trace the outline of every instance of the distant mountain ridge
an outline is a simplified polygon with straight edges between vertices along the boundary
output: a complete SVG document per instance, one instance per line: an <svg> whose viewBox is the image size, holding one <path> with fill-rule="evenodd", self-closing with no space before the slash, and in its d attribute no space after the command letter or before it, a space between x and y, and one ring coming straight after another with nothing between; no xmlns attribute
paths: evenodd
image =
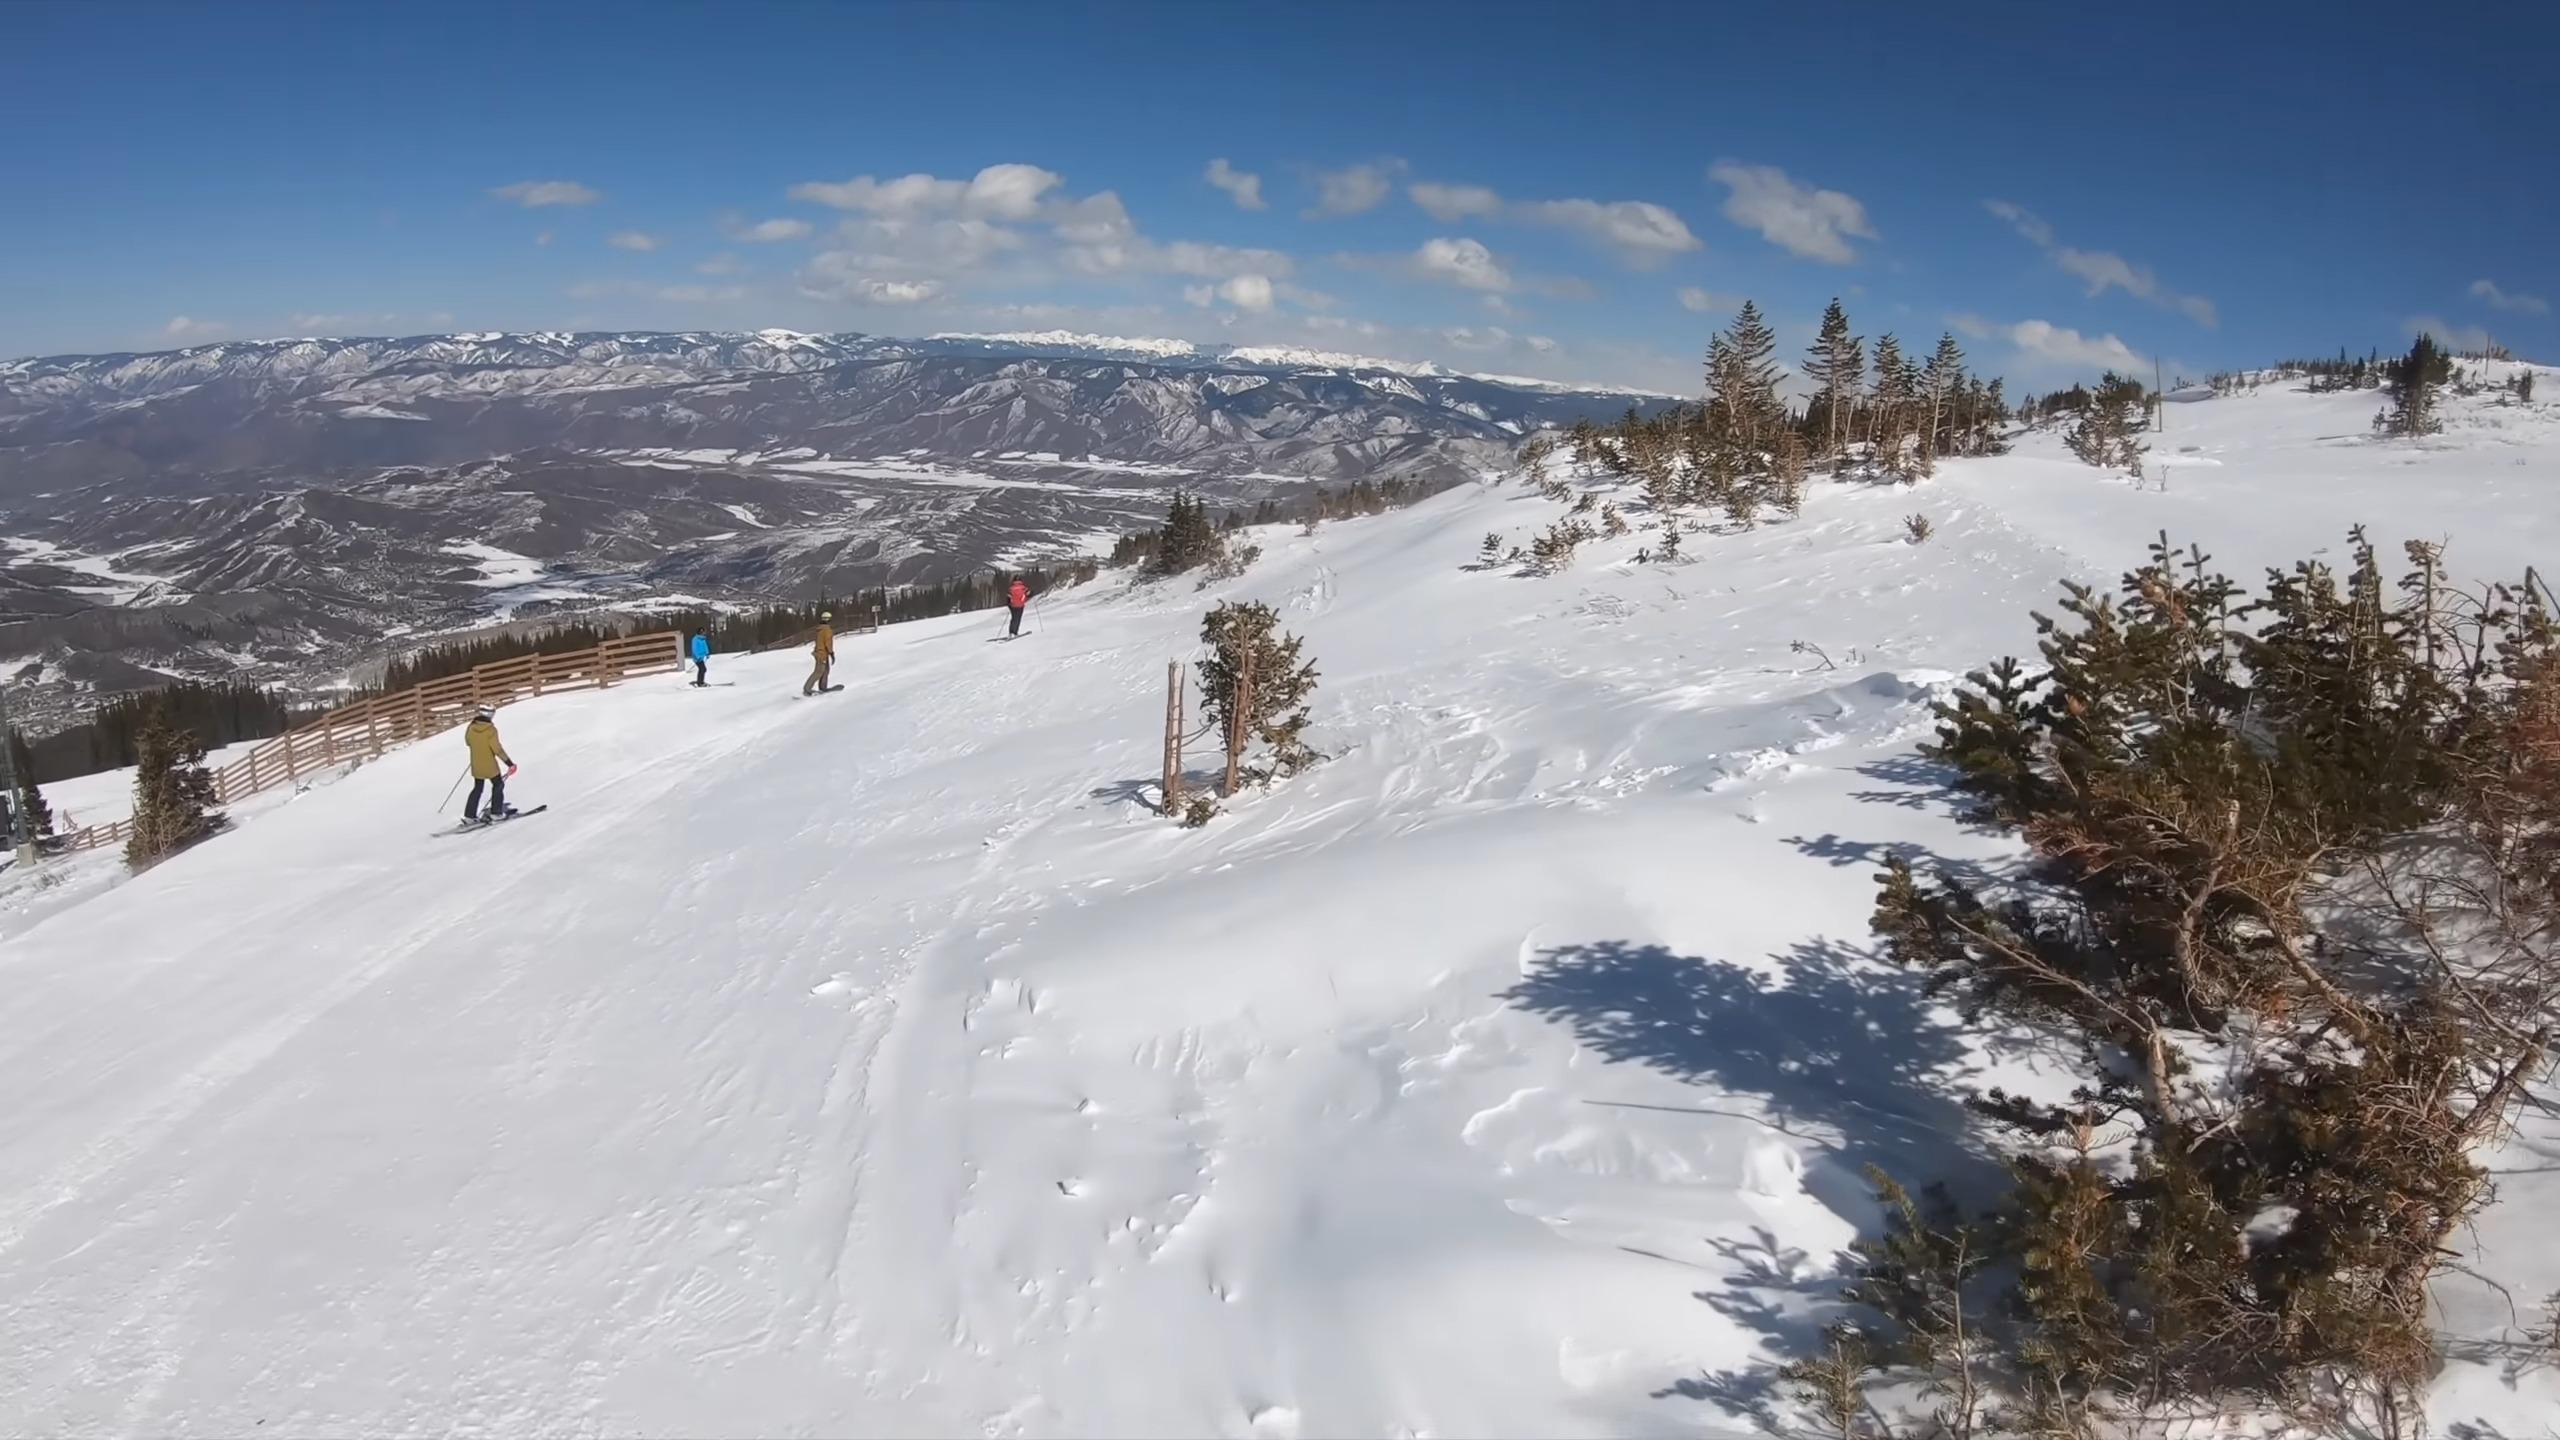
<svg viewBox="0 0 2560 1440"><path fill-rule="evenodd" d="M753 332L464 332L396 337L299 337L224 341L166 351L60 355L0 361L0 416L105 393L134 398L219 379L278 385L314 380L354 381L389 370L452 370L462 391L487 393L458 379L458 372L514 372L520 384L535 372L554 372L544 389L604 380L620 383L741 373L796 373L859 361L1000 355L1017 358L1134 360L1171 367L1379 373L1488 383L1564 394L1673 398L1640 388L1573 384L1519 376L1470 374L1438 365L1300 347L1203 345L1184 340L1104 336L1062 331L982 333L949 332L918 338L765 329Z"/></svg>
<svg viewBox="0 0 2560 1440"><path fill-rule="evenodd" d="M1437 367L1321 352L1046 333L910 338L765 332L480 332L385 338L232 341L172 351L0 362L0 655L34 713L64 714L83 694L147 684L158 674L303 680L378 648L384 630L447 630L497 616L691 598L768 598L943 578L983 564L1083 552L1157 518L1174 487L1243 507L1289 488L1396 476L1436 485L1496 471L1536 429L1661 403L1655 396L1447 373Z"/></svg>

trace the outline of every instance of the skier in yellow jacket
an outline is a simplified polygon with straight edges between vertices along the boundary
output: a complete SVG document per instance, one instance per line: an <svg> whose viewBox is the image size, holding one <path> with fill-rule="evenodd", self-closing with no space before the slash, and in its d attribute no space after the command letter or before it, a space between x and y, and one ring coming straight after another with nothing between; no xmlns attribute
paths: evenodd
<svg viewBox="0 0 2560 1440"><path fill-rule="evenodd" d="M813 670L804 684L804 696L829 690L828 676L833 657L832 611L822 613L820 623L816 629L812 646Z"/></svg>
<svg viewBox="0 0 2560 1440"><path fill-rule="evenodd" d="M463 812L465 823L491 823L516 813L505 801L505 779L514 773L517 766L503 746L493 721L493 705L479 704L463 735L469 752L472 787ZM486 814L480 809L484 786L490 798Z"/></svg>

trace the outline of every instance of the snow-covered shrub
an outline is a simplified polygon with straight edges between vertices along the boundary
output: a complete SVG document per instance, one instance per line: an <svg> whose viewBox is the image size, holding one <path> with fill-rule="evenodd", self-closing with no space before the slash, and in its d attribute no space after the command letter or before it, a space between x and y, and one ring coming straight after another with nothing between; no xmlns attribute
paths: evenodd
<svg viewBox="0 0 2560 1440"><path fill-rule="evenodd" d="M2508 1124L2560 1032L2560 620L2528 586L2463 594L2444 583L2438 547L2417 545L2396 592L2358 532L2345 581L2314 561L2273 577L2257 598L2162 541L2114 597L2076 584L2044 631L2041 670L2003 659L1944 705L1930 757L1951 767L1978 820L2014 832L2035 858L2023 883L1999 889L1894 859L1883 874L1875 924L1887 955L1985 1027L2027 1027L2062 1041L2079 1086L2064 1099L1988 1092L1974 1106L2000 1137L2015 1189L1981 1221L1917 1207L1891 1182L1888 1233L1866 1244L1851 1298L1872 1316L1787 1373L1799 1397L1823 1409L1848 1385L1920 1386L1952 1433L2081 1435L2174 1411L2273 1411L2332 1434L2408 1409L2437 1361L2427 1286L2488 1187L2473 1153Z"/></svg>

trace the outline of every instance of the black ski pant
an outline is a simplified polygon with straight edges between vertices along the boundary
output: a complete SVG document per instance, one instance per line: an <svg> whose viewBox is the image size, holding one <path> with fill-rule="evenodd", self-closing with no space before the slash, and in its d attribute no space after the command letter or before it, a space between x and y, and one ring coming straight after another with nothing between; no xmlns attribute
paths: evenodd
<svg viewBox="0 0 2560 1440"><path fill-rule="evenodd" d="M697 672L697 676L694 685L707 685L707 659L697 658L692 662Z"/></svg>
<svg viewBox="0 0 2560 1440"><path fill-rule="evenodd" d="M485 779L475 777L463 813L465 820L477 819L480 813L480 805L485 785L489 798L488 814L501 815L506 809L504 776Z"/></svg>
<svg viewBox="0 0 2560 1440"><path fill-rule="evenodd" d="M1023 617L1025 606L1008 606L1010 613L1008 635L1018 635Z"/></svg>

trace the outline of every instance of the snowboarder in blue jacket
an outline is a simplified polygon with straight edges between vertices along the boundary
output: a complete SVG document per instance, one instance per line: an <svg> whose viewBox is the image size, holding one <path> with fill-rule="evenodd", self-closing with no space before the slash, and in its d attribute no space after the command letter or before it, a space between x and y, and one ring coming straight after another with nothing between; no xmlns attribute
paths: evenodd
<svg viewBox="0 0 2560 1440"><path fill-rule="evenodd" d="M691 683L697 687L707 685L707 660L711 652L707 634L697 632L691 636L689 644L689 655L696 671L696 679Z"/></svg>

